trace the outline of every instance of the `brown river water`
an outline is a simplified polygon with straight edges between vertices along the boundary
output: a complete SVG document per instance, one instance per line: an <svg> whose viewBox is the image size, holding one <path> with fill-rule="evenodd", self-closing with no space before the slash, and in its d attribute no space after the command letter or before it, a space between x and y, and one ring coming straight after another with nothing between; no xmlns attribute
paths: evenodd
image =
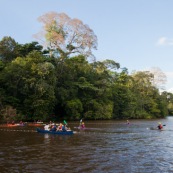
<svg viewBox="0 0 173 173"><path fill-rule="evenodd" d="M46 134L41 134L36 132L36 127L0 127L0 173L157 173L169 173L173 172L173 117L168 117L165 119L157 120L130 120L130 125L126 125L126 121L85 121L85 126L90 129L82 130L78 130L74 128L78 126L79 122L68 122L68 125L77 132L70 136L65 136ZM152 130L151 128L157 127L159 121L165 124L163 131L157 130Z"/></svg>

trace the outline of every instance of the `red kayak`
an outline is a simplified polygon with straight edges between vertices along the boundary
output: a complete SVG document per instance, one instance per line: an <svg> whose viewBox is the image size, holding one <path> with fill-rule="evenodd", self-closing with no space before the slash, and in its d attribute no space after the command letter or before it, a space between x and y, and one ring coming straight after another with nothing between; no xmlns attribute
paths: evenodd
<svg viewBox="0 0 173 173"><path fill-rule="evenodd" d="M24 124L4 124L0 125L0 127L13 127L22 126L26 126L26 124L22 123Z"/></svg>
<svg viewBox="0 0 173 173"><path fill-rule="evenodd" d="M37 127L44 126L44 124L42 123L29 123L26 125L31 126L36 126Z"/></svg>

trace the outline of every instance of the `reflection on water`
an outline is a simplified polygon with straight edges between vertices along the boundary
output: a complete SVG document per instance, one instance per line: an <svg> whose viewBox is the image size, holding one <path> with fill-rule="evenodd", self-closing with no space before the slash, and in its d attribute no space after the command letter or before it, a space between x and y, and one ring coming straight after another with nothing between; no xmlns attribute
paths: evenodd
<svg viewBox="0 0 173 173"><path fill-rule="evenodd" d="M0 131L0 173L66 173L78 173L76 172L85 173L124 173L128 172L137 173L173 172L173 161L172 157L173 153L173 145L172 141L173 137L173 118L169 117L160 121L166 125L164 131L154 130L150 130L151 127L157 127L158 120L131 120L131 124L127 125L124 121L93 121L85 122L87 129L85 130L74 130L78 132L71 136L65 136L45 134L38 134L33 127L13 127L14 130L2 129ZM76 127L78 123L68 123L71 128ZM20 131L15 131L15 129L20 129Z"/></svg>

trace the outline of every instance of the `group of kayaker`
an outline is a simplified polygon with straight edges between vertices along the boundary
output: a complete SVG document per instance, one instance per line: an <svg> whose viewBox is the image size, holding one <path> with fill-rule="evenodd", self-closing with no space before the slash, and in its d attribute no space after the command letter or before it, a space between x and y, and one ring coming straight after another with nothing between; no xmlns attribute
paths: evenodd
<svg viewBox="0 0 173 173"><path fill-rule="evenodd" d="M64 122L62 123L57 124L53 123L50 121L50 122L46 124L45 123L44 130L53 131L64 131L71 130L67 125L67 123L64 119ZM80 129L84 129L85 128L85 124L82 120L81 118L79 126Z"/></svg>
<svg viewBox="0 0 173 173"><path fill-rule="evenodd" d="M67 128L67 123L62 124L64 123L57 124L53 123L52 123L50 120L50 123L45 125L44 128L44 130L53 131L66 131L71 129L68 127Z"/></svg>

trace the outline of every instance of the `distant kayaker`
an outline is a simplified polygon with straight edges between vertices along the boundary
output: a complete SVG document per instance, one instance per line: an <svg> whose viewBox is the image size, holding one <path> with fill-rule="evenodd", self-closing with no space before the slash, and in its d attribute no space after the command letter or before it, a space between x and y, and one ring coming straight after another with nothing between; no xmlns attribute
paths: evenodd
<svg viewBox="0 0 173 173"><path fill-rule="evenodd" d="M158 129L162 129L163 127L163 126L159 121Z"/></svg>
<svg viewBox="0 0 173 173"><path fill-rule="evenodd" d="M127 124L129 125L130 123L128 119L126 123Z"/></svg>
<svg viewBox="0 0 173 173"><path fill-rule="evenodd" d="M19 123L21 126L23 123L22 119Z"/></svg>
<svg viewBox="0 0 173 173"><path fill-rule="evenodd" d="M84 121L83 123L82 121L81 128L85 128L85 126Z"/></svg>

